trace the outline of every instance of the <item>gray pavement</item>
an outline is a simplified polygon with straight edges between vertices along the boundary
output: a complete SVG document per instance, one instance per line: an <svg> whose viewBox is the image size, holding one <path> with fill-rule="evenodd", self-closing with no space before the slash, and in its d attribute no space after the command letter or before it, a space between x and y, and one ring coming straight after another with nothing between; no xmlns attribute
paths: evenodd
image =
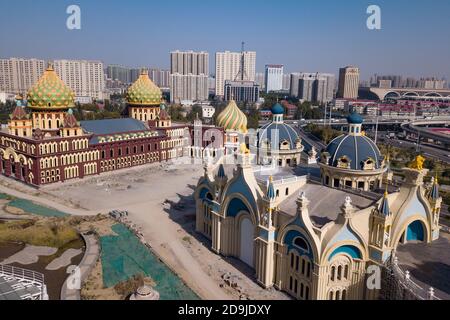
<svg viewBox="0 0 450 320"><path fill-rule="evenodd" d="M82 235L84 240L86 244L86 249L85 254L83 258L78 267L80 272L79 284L83 285L82 284L87 278L92 270L95 266L99 257L100 249L98 242L95 235ZM61 300L81 300L80 294L81 288L77 288L77 278L69 276L64 283L61 292ZM69 266L68 270L73 270L73 267Z"/></svg>
<svg viewBox="0 0 450 320"><path fill-rule="evenodd" d="M450 234L441 231L440 239L430 244L420 243L412 243L401 245L397 248L397 255L400 267L405 271L409 270L414 281L427 291L431 286L436 290L435 295L440 298L450 300Z"/></svg>

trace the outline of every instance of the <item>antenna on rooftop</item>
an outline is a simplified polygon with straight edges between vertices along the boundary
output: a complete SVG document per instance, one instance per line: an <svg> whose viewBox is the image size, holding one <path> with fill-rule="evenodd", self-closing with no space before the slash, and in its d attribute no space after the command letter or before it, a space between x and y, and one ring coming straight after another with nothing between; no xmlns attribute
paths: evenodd
<svg viewBox="0 0 450 320"><path fill-rule="evenodd" d="M237 80L244 81L245 79L245 61L244 57L245 47L245 42L242 42L241 45L241 58L239 71L235 78L235 81L239 81Z"/></svg>

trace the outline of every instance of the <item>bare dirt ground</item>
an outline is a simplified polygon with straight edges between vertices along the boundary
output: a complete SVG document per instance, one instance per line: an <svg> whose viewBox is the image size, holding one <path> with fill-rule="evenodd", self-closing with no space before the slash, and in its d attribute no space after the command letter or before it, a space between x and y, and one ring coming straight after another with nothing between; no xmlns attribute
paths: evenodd
<svg viewBox="0 0 450 320"><path fill-rule="evenodd" d="M220 257L209 250L209 245L206 240L194 232L195 216L194 202L192 197L193 191L203 171L202 165L175 165L170 162L139 167L65 183L44 187L38 190L13 182L7 182L7 187L34 196L48 205L56 201L60 206L56 209L61 210L65 207L72 210L66 212L73 214L91 214L106 213L114 209L129 211L129 220L136 225L156 254L170 267L198 294L205 299L289 299L286 295L276 290L263 290L254 280L253 272L237 260ZM224 274L231 275L238 287L232 288L226 284L223 278ZM0 188L6 182L0 178Z"/></svg>

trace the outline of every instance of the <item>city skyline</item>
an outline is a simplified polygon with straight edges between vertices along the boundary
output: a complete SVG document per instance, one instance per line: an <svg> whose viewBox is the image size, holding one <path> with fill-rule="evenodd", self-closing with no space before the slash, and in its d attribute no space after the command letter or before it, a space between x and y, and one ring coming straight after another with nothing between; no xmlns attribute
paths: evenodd
<svg viewBox="0 0 450 320"><path fill-rule="evenodd" d="M366 26L368 1L349 1L344 4L324 1L319 4L286 0L281 3L257 6L254 0L240 5L241 11L234 10L232 5L225 7L201 0L186 5L177 0L155 6L145 3L128 6L116 3L77 1L81 9L82 30L68 30L65 25L67 17L66 9L71 3L67 1L41 1L37 3L25 0L20 2L4 1L0 5L1 11L20 12L20 18L0 21L0 40L7 45L0 47L0 57L10 57L39 58L47 60L60 59L77 59L100 60L106 64L117 64L136 67L145 65L168 69L170 64L169 53L174 50L206 51L210 53L210 65L214 66L213 53L223 51L240 51L241 40L246 42L246 50L258 52L257 71L263 71L265 64L284 64L286 72L331 72L337 75L340 67L347 65L357 65L361 70L361 79L368 80L372 74L397 74L416 77L450 77L450 67L446 62L450 52L450 45L443 40L445 31L450 29L450 22L443 17L450 7L449 2L437 1L432 9L425 1L412 3L402 0L393 3L378 0L382 15L382 30L369 30ZM283 14L288 11L296 13L289 19L284 19ZM419 44L411 45L411 38L420 40ZM420 25L414 22L420 13ZM39 20L32 19L37 14L41 16ZM243 21L241 25L230 21ZM34 21L29 24L22 21Z"/></svg>

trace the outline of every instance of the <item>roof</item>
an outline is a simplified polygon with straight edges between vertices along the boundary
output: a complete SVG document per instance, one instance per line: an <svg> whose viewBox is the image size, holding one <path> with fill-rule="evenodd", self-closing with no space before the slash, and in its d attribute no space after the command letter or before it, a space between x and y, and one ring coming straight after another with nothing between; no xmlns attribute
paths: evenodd
<svg viewBox="0 0 450 320"><path fill-rule="evenodd" d="M120 119L113 119L97 120L81 121L80 124L84 131L87 133L93 134L97 136L102 135L110 135L120 133L149 131L146 125L142 122L138 120L131 118L122 118ZM90 142L95 143L95 140Z"/></svg>
<svg viewBox="0 0 450 320"><path fill-rule="evenodd" d="M336 220L341 211L340 207L344 202L346 197L349 196L352 200L352 205L357 209L363 209L373 205L374 201L370 199L351 193L321 185L312 183L307 183L297 192L289 197L279 205L280 210L292 216L296 215L297 209L297 205L296 201L299 193L300 195L303 191L310 202L309 207L309 212L311 219L315 225L319 227L323 226L327 223Z"/></svg>
<svg viewBox="0 0 450 320"><path fill-rule="evenodd" d="M266 140L272 142L272 132L274 131L279 137L279 143L285 140L290 143L290 149L296 149L296 143L299 138L299 136L295 130L289 125L284 123L278 123L272 122L265 125L258 131L258 143L260 148L263 141Z"/></svg>
<svg viewBox="0 0 450 320"><path fill-rule="evenodd" d="M282 105L278 103L276 103L271 109L272 114L284 114L284 109Z"/></svg>
<svg viewBox="0 0 450 320"><path fill-rule="evenodd" d="M380 169L382 160L381 154L377 146L372 140L365 136L341 135L333 140L327 147L326 150L330 156L330 161L327 165L333 166L337 166L339 159L345 156L350 160L350 169L355 170L363 170L363 162L371 158L375 163L375 169Z"/></svg>

